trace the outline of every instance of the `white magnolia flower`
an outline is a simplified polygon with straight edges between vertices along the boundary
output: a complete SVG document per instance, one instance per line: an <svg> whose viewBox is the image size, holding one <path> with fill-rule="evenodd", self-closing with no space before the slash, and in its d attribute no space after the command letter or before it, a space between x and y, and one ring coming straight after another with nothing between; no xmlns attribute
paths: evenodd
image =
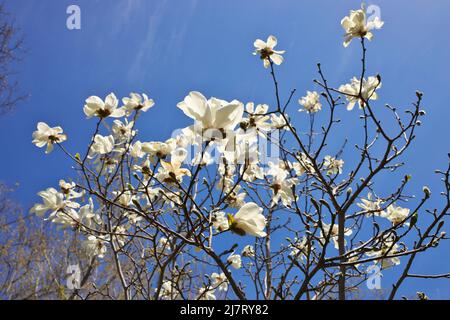
<svg viewBox="0 0 450 320"><path fill-rule="evenodd" d="M113 228L112 232L114 233L114 237L117 241L120 247L123 247L125 244L128 238L126 234L127 233L127 229L131 226L127 225L121 225Z"/></svg>
<svg viewBox="0 0 450 320"><path fill-rule="evenodd" d="M267 176L271 176L271 189L273 193L272 200L272 206L276 205L281 200L284 206L288 207L297 199L291 187L299 181L295 178L288 178L288 171L287 171L284 163L282 162L276 164L269 161L269 169L266 174Z"/></svg>
<svg viewBox="0 0 450 320"><path fill-rule="evenodd" d="M124 207L126 207L131 206L133 201L136 198L131 191L127 190L128 191L113 191L113 194L117 197L114 202L118 201L117 202L118 204Z"/></svg>
<svg viewBox="0 0 450 320"><path fill-rule="evenodd" d="M143 143L140 141L136 141L135 143L131 145L130 150L130 154L133 158L138 159L136 158L141 158L145 156L145 152L144 152L142 147Z"/></svg>
<svg viewBox="0 0 450 320"><path fill-rule="evenodd" d="M74 199L82 197L84 195L84 191L78 192L75 191L75 190L77 186L73 181L69 183L62 179L60 180L59 181L59 186L61 191L67 198L68 199Z"/></svg>
<svg viewBox="0 0 450 320"><path fill-rule="evenodd" d="M383 211L381 206L383 202L382 200L378 198L376 199L372 199L372 193L368 192L367 199L361 199L361 203L359 203L356 205L365 211L367 211L367 215L374 215L378 216L383 214Z"/></svg>
<svg viewBox="0 0 450 320"><path fill-rule="evenodd" d="M80 208L78 213L80 218L80 221L88 227L92 226L94 222L98 222L100 221L100 217L96 214L94 210L94 206L92 198L89 198L89 203L85 205Z"/></svg>
<svg viewBox="0 0 450 320"><path fill-rule="evenodd" d="M127 111L129 115L133 110L139 110L145 112L149 110L153 105L154 107L154 103L153 99L149 99L147 95L145 94L130 93L130 97L126 97L122 99L123 105L124 103L124 107Z"/></svg>
<svg viewBox="0 0 450 320"><path fill-rule="evenodd" d="M337 159L328 155L324 157L324 167L327 171L327 174L330 175L341 174L344 163L344 161L340 159Z"/></svg>
<svg viewBox="0 0 450 320"><path fill-rule="evenodd" d="M241 121L243 113L244 107L242 103L236 100L230 102L212 97L208 101L200 92L192 91L183 101L177 104L177 107L183 111L186 115L200 123L203 129L233 130L237 124Z"/></svg>
<svg viewBox="0 0 450 320"><path fill-rule="evenodd" d="M227 259L227 262L231 264L232 267L236 269L240 269L242 266L241 256L237 254L232 253Z"/></svg>
<svg viewBox="0 0 450 320"><path fill-rule="evenodd" d="M212 273L211 275L212 285L220 291L227 291L228 289L228 280L224 273L219 274L217 273Z"/></svg>
<svg viewBox="0 0 450 320"><path fill-rule="evenodd" d="M201 287L203 288L199 288L198 293L197 299L200 300L216 300L215 294L215 290L211 289L207 287Z"/></svg>
<svg viewBox="0 0 450 320"><path fill-rule="evenodd" d="M103 155L112 152L114 147L114 142L115 144L114 137L111 135L107 136L103 136L98 134L94 136L94 142L91 147L89 151L89 157L92 158L97 155Z"/></svg>
<svg viewBox="0 0 450 320"><path fill-rule="evenodd" d="M288 172L284 163L282 162L275 163L273 162L269 162L268 165L269 167L266 174L267 176L271 176L272 178L273 183L272 184L276 183L280 183L285 180L288 176Z"/></svg>
<svg viewBox="0 0 450 320"><path fill-rule="evenodd" d="M354 76L349 84L342 85L339 87L339 91L345 94L348 102L347 110L352 110L356 102L358 102L360 108L364 107L365 101L374 100L378 99L377 89L381 88L382 84L378 76L372 76L367 79L363 79L362 87L360 80ZM361 89L361 94L359 93Z"/></svg>
<svg viewBox="0 0 450 320"><path fill-rule="evenodd" d="M400 224L409 216L410 210L410 209L397 206L394 204L392 204L388 206L386 211L381 214L381 216L386 218L390 221L391 221L394 226ZM403 223L407 226L409 225L409 222L407 222Z"/></svg>
<svg viewBox="0 0 450 320"><path fill-rule="evenodd" d="M281 114L279 115L272 113L271 116L271 127L274 129L281 129L288 130L289 132L289 127L288 127L285 119Z"/></svg>
<svg viewBox="0 0 450 320"><path fill-rule="evenodd" d="M45 153L47 154L51 152L55 143L59 143L63 142L67 140L67 135L63 134L63 130L60 126L51 128L47 124L43 122L39 122L37 125L37 131L33 132L33 139L32 143L36 145L36 146L40 148L47 145Z"/></svg>
<svg viewBox="0 0 450 320"><path fill-rule="evenodd" d="M246 168L245 166L241 166L241 174L243 173L243 180L248 182L252 182L258 179L263 179L264 177L264 169L257 164L255 163L253 164L249 164ZM245 167L245 171L243 172L243 171Z"/></svg>
<svg viewBox="0 0 450 320"><path fill-rule="evenodd" d="M99 236L89 235L87 239L83 243L86 250L89 256L94 257L92 256L96 256L100 258L103 258L107 251L107 243L106 236Z"/></svg>
<svg viewBox="0 0 450 320"><path fill-rule="evenodd" d="M163 159L165 158L173 152L176 148L176 141L173 139L168 139L167 141L163 142L155 141L142 143L142 151L149 154L150 155L159 159Z"/></svg>
<svg viewBox="0 0 450 320"><path fill-rule="evenodd" d="M229 226L227 217L226 217L225 213L220 211L221 212L216 212L212 213L211 221L213 225L214 228L219 232L221 232L229 229Z"/></svg>
<svg viewBox="0 0 450 320"><path fill-rule="evenodd" d="M255 250L253 246L251 245L246 245L242 251L241 254L243 257L255 257Z"/></svg>
<svg viewBox="0 0 450 320"><path fill-rule="evenodd" d="M90 118L96 116L100 118L112 117L115 118L123 117L125 114L125 108L118 108L118 100L114 94L115 93L111 93L103 100L97 96L92 96L86 99L86 103L83 110L87 117Z"/></svg>
<svg viewBox="0 0 450 320"><path fill-rule="evenodd" d="M266 104L260 104L256 105L256 109L254 102L248 102L246 105L246 112L252 115L264 115L268 112L269 106Z"/></svg>
<svg viewBox="0 0 450 320"><path fill-rule="evenodd" d="M239 235L243 235L248 234L257 237L265 237L266 233L264 231L266 224L266 219L262 213L263 209L253 202L249 202L242 206L239 210L234 216L228 214L229 225L231 230Z"/></svg>
<svg viewBox="0 0 450 320"><path fill-rule="evenodd" d="M193 126L189 126L177 131L176 135L173 135L173 139L175 142L175 147L185 148L185 149L192 146L193 145L201 145L203 142L202 136L199 133L200 130L196 130L196 126L195 125Z"/></svg>
<svg viewBox="0 0 450 320"><path fill-rule="evenodd" d="M367 19L364 5L362 5L362 8L358 10L351 10L349 16L344 17L341 21L341 24L345 31L346 32L344 40L344 47L347 47L353 38L366 38L371 41L373 37L371 30L375 29L379 29L383 26L384 22L380 20L378 16L371 21L367 21Z"/></svg>
<svg viewBox="0 0 450 320"><path fill-rule="evenodd" d="M266 104L258 104L255 109L255 106L253 102L248 102L246 105L246 111L250 116L244 122L241 126L244 125L246 129L251 128L255 128L259 130L265 131L269 131L271 128L271 124L267 122L271 117L265 114L268 112L269 106Z"/></svg>
<svg viewBox="0 0 450 320"><path fill-rule="evenodd" d="M79 208L80 205L78 203L70 201L69 194L64 194L65 200L61 200L61 193L55 193L56 189L50 188L38 194L44 199L44 204L38 204L32 208L32 212L36 212L39 216L41 214L38 210L44 210L45 205L52 213L44 220L49 220L53 223L59 224L63 228L71 227L72 228L78 228L82 222L85 217L80 214L81 213L85 213L81 209L79 214L75 209ZM54 202L53 203L49 203L48 199L49 200Z"/></svg>
<svg viewBox="0 0 450 320"><path fill-rule="evenodd" d="M281 184L276 184L272 185L276 188L272 188L273 193L272 200L272 205L276 205L281 199L281 203L286 207L290 207L292 203L296 200L296 197L294 193L293 194L292 186L297 183L298 180L294 178L290 178L292 179L288 179L284 180Z"/></svg>
<svg viewBox="0 0 450 320"><path fill-rule="evenodd" d="M322 225L324 232L320 232L321 236L319 237L321 238L320 243L323 245L325 241L329 234L330 234L329 239L333 241L335 248L337 249L339 248L338 239L339 228L337 224L334 224L332 228L330 224L327 224L323 223ZM352 230L349 228L345 228L344 230L344 234L345 236L349 236L352 234ZM344 239L344 245L346 245L346 239Z"/></svg>
<svg viewBox="0 0 450 320"><path fill-rule="evenodd" d="M174 183L182 181L183 176L188 175L186 176L191 176L191 172L185 168L180 168L183 162L187 155L187 152L183 149L177 149L172 153L170 162L167 162L161 159L161 165L158 169L158 172L156 176L157 180L161 182L168 183Z"/></svg>
<svg viewBox="0 0 450 320"><path fill-rule="evenodd" d="M78 213L74 210L67 210L63 211L60 211L56 212L52 218L50 218L51 222L58 224L63 228L69 228L67 227L75 228L79 225L80 221L80 218Z"/></svg>
<svg viewBox="0 0 450 320"><path fill-rule="evenodd" d="M147 158L139 165L140 164L136 164L132 166L132 170L138 172L142 174L143 182L148 182L148 181L152 176L153 178L153 171L151 168L151 164L149 159ZM145 194L144 198L147 198L147 194L143 193Z"/></svg>
<svg viewBox="0 0 450 320"><path fill-rule="evenodd" d="M226 192L228 193L228 195L225 200L225 204L226 202L230 207L235 208L241 208L245 203L245 199L248 193L244 192L238 192L241 187L240 185L237 185L234 191L230 192Z"/></svg>
<svg viewBox="0 0 450 320"><path fill-rule="evenodd" d="M198 150L198 152L196 152L190 163L191 165L196 166L200 165L203 166L207 166L211 164L213 164L216 159L212 156L210 152L206 150Z"/></svg>
<svg viewBox="0 0 450 320"><path fill-rule="evenodd" d="M66 182L65 180L61 179L59 181L59 186L62 192L66 194L70 192L70 191L76 187L76 184L73 182Z"/></svg>
<svg viewBox="0 0 450 320"><path fill-rule="evenodd" d="M36 204L31 208L30 213L34 213L39 216L43 216L46 212L50 211L49 219L55 216L57 212L70 211L74 209L78 209L80 205L77 203L66 199L63 193L58 192L55 188L49 188L44 191L39 192L38 194L44 202L40 204Z"/></svg>
<svg viewBox="0 0 450 320"><path fill-rule="evenodd" d="M380 261L383 269L400 264L400 257L395 257L385 258L386 256L393 255L400 252L399 246L393 241L395 241L394 237L387 237L383 242L380 248L377 248L367 252L366 253L367 256L372 258L376 257L380 257L379 261Z"/></svg>
<svg viewBox="0 0 450 320"><path fill-rule="evenodd" d="M303 106L305 108L303 109L299 109L299 111L305 111L308 113L315 113L321 110L322 106L320 102L320 98L319 94L315 91L311 92L312 91L307 91L307 95L298 100L299 104Z"/></svg>
<svg viewBox="0 0 450 320"><path fill-rule="evenodd" d="M124 140L126 141L135 135L135 131L133 130L134 122L134 121L129 122L125 119L125 123L117 119L113 121L112 130L114 136L118 141L122 141Z"/></svg>
<svg viewBox="0 0 450 320"><path fill-rule="evenodd" d="M311 161L305 153L300 153L298 157L296 158L300 161L296 161L292 163L292 167L294 170L297 176L301 176L305 173L307 173L311 174L315 172L314 166L312 165Z"/></svg>
<svg viewBox="0 0 450 320"><path fill-rule="evenodd" d="M181 298L181 296L179 292L176 287L176 284L169 280L164 280L161 287L160 292L159 294L161 299L166 300L177 300Z"/></svg>
<svg viewBox="0 0 450 320"><path fill-rule="evenodd" d="M293 242L288 246L291 250L291 251L289 255L294 258L303 260L307 252L307 246L306 248L307 242L307 238L304 236L300 239L295 238Z"/></svg>
<svg viewBox="0 0 450 320"><path fill-rule="evenodd" d="M260 55L260 57L263 61L264 67L267 68L270 66L270 60L277 65L279 65L284 61L282 56L285 52L284 50L280 51L274 50L274 48L277 44L277 39L274 35L270 35L265 43L262 39L258 39L254 42L254 46L256 49L253 54L256 55Z"/></svg>

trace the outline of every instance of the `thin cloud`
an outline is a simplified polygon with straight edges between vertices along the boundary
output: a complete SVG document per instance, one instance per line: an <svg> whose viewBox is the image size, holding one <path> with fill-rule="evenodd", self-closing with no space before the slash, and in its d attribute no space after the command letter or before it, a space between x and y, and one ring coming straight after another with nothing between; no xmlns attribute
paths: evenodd
<svg viewBox="0 0 450 320"><path fill-rule="evenodd" d="M148 24L140 42L140 46L136 48L133 63L127 76L137 81L143 77L149 68L143 67L150 65L156 61L166 63L171 59L176 59L181 53L181 49L186 38L186 34L190 22L197 6L197 0L184 3L182 9L179 9L177 13L180 16L179 23L175 25L170 25L169 35L163 39L157 36L161 35L162 27L167 28L167 26L163 26L163 22L167 16L169 9L173 10L173 7L169 8L168 1L160 2L152 11L148 18Z"/></svg>

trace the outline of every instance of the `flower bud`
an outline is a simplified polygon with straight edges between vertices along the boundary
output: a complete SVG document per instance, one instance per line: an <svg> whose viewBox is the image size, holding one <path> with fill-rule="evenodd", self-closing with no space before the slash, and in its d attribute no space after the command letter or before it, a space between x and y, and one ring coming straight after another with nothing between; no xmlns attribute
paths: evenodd
<svg viewBox="0 0 450 320"><path fill-rule="evenodd" d="M431 194L431 192L428 186L423 186L423 189L422 189L424 193L426 198L429 198Z"/></svg>
<svg viewBox="0 0 450 320"><path fill-rule="evenodd" d="M419 91L416 91L416 97L417 95L418 99L421 99L423 95L423 93Z"/></svg>

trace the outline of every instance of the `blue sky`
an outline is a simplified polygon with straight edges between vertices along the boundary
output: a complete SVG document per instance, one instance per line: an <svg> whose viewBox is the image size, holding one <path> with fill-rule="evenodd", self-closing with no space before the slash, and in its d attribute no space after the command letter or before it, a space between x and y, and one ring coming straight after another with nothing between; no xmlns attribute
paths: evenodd
<svg viewBox="0 0 450 320"><path fill-rule="evenodd" d="M198 90L209 96L274 105L272 83L260 60L252 55L254 40L273 34L278 37L280 49L286 50L285 63L277 69L284 97L293 88L299 90L295 100L307 90L316 89L311 80L317 77L316 62L321 62L331 84L338 86L360 72L360 49L356 42L346 49L342 45L341 18L360 5L360 1L200 1L90 0L78 1L24 0L6 2L6 7L14 15L24 37L27 51L24 61L18 66L18 82L31 97L12 113L0 118L0 134L2 146L0 161L0 179L10 184L20 183L15 196L27 209L37 200L36 192L71 176L70 163L62 154L55 152L48 156L31 144L31 135L38 121L45 121L52 126L61 125L69 137L69 148L73 153L84 149L94 125L93 121L86 121L82 110L84 99L93 94L103 97L113 90L118 96L125 96L131 91L148 93L157 103L140 121L139 130L143 140L165 140L174 129L189 125L189 121L176 106L190 90ZM450 90L450 45L445 32L450 29L450 1L368 1L379 6L385 25L368 45L368 74L382 74L383 86L379 93L381 102L403 107L413 102L417 88L425 93L424 103L427 114L414 145L407 155L405 171L412 173L411 193L420 194L423 183L429 185L434 193L433 205L439 206L438 192L442 189L433 170L446 167L449 148L448 134ZM450 270L450 244L416 261L414 272L442 273ZM450 298L450 280L413 281L409 280L401 293L410 294L417 285L433 298ZM66 7L75 3L81 7L81 30L67 30L66 25ZM354 131L351 125L341 128L343 135L352 135ZM291 112L295 115L298 108L294 103Z"/></svg>

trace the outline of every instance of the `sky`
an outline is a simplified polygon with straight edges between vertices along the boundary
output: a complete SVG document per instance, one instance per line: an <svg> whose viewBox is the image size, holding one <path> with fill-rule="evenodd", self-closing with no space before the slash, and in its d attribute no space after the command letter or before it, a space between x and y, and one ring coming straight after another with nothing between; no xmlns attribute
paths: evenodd
<svg viewBox="0 0 450 320"><path fill-rule="evenodd" d="M320 61L331 84L338 86L360 72L360 48L356 42L345 49L342 44L344 34L339 22L350 10L359 8L360 1L268 1L264 0L222 1L73 0L22 0L6 2L6 9L12 14L24 37L26 53L17 68L19 85L29 98L8 115L0 117L0 136L2 148L0 160L0 180L12 185L18 183L14 197L27 209L38 199L35 193L71 176L70 162L62 153L54 152L48 157L31 143L31 135L40 120L52 126L61 125L69 136L68 147L73 153L83 150L93 130L94 121L86 121L82 109L85 99L93 94L102 97L113 91L118 96L125 96L130 92L145 92L156 101L155 107L140 119L139 134L147 141L168 139L174 129L192 124L176 106L191 90L228 100L252 101L274 105L273 85L260 60L252 55L254 40L272 34L278 37L278 48L286 50L285 61L277 70L282 93L285 98L292 88L297 88L296 100L308 90L317 90L312 81L318 77L316 63ZM439 206L440 181L433 170L447 167L449 144L448 134L450 90L450 44L446 35L450 27L450 1L407 0L366 2L379 6L381 17L385 22L383 29L375 32L374 40L368 44L368 74L381 74L383 85L379 92L380 102L405 107L414 102L416 89L424 92L424 105L427 113L413 146L406 156L405 171L413 174L410 192L420 194L423 184L428 184L434 193L430 206ZM413 272L441 273L450 271L450 244L445 245L417 260ZM400 294L410 295L417 286L433 298L450 298L450 279L426 281L407 280ZM77 4L81 10L81 30L67 30L67 6ZM351 136L355 131L351 125L340 128L343 135ZM295 114L298 107L295 103L290 112ZM385 184L392 183L388 177Z"/></svg>

